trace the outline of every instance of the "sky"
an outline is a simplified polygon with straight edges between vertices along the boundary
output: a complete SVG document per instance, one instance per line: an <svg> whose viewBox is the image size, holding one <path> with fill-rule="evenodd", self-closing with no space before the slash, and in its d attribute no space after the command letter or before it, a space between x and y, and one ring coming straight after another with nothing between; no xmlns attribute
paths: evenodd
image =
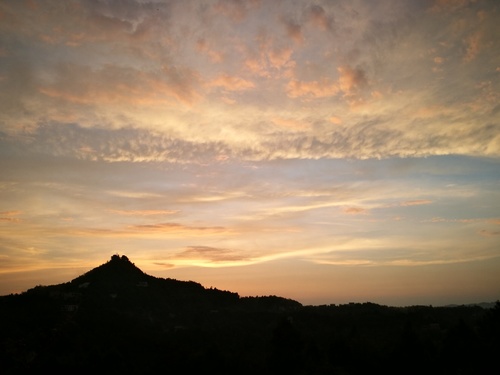
<svg viewBox="0 0 500 375"><path fill-rule="evenodd" d="M328 1L222 0L206 1L0 0L0 295L22 292L32 287L66 282L109 260L113 254L123 254L145 272L154 276L192 281L245 296L277 295L314 305L369 301L394 306L484 302L500 300L500 2L481 0L372 1L368 0Z"/></svg>

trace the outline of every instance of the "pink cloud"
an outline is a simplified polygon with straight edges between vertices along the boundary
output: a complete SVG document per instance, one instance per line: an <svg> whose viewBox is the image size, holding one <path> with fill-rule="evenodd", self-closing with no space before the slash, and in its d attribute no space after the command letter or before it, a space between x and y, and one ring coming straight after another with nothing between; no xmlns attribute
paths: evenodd
<svg viewBox="0 0 500 375"><path fill-rule="evenodd" d="M347 95L353 95L360 89L367 86L368 82L364 71L360 68L352 68L349 66L342 66L337 69L339 73L339 86L343 92Z"/></svg>
<svg viewBox="0 0 500 375"><path fill-rule="evenodd" d="M268 56L270 62L273 67L279 69L286 65L290 60L291 56L293 52L293 49L289 47L285 47L287 48L274 48L269 51Z"/></svg>
<svg viewBox="0 0 500 375"><path fill-rule="evenodd" d="M339 88L337 83L332 81L328 79L324 79L320 81L305 81L293 80L288 83L287 88L286 87L288 96L293 98L302 97L307 97L320 98L333 96L339 93Z"/></svg>
<svg viewBox="0 0 500 375"><path fill-rule="evenodd" d="M228 74L223 74L213 79L209 84L210 86L221 87L229 91L238 91L247 90L255 87L254 83L248 80L239 77L227 75Z"/></svg>
<svg viewBox="0 0 500 375"><path fill-rule="evenodd" d="M272 119L272 121L275 125L285 128L295 130L305 130L310 129L310 124L300 121L293 119L280 117L276 117Z"/></svg>

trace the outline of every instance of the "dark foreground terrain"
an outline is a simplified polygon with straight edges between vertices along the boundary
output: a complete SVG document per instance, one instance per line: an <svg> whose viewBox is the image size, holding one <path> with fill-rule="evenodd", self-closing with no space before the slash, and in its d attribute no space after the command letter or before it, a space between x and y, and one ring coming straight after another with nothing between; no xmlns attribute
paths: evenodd
<svg viewBox="0 0 500 375"><path fill-rule="evenodd" d="M50 286L38 286L21 294L0 297L0 369L2 374L68 373L149 374L207 373L230 374L497 374L500 349L500 302L487 309L477 306L434 307L418 306L400 308L377 305L372 303L316 306L303 306L295 301L275 296L243 298L232 292L204 288L199 283L157 278L145 274L124 256L114 255L110 261L67 283Z"/></svg>

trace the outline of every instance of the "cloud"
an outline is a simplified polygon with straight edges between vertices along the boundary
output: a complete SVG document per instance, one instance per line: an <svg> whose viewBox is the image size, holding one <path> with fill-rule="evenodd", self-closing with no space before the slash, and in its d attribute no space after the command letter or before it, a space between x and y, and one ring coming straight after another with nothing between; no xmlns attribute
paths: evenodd
<svg viewBox="0 0 500 375"><path fill-rule="evenodd" d="M130 216L143 216L162 215L170 215L175 214L179 212L178 210L164 210L153 209L149 210L110 210L110 211L119 215Z"/></svg>
<svg viewBox="0 0 500 375"><path fill-rule="evenodd" d="M74 1L63 6L52 0L36 8L26 7L22 4L14 4L3 8L7 19L12 20L10 30L20 34L34 36L44 43L54 45L63 45L74 47L92 43L112 42L117 44L144 41L153 35L155 16L161 13L164 23L168 18L170 6L168 2L143 4L135 1L124 1L118 7L116 4L99 1ZM44 17L40 17L40 12L43 12Z"/></svg>
<svg viewBox="0 0 500 375"><path fill-rule="evenodd" d="M483 229L479 231L479 234L482 236L487 237L500 236L500 231L494 231Z"/></svg>
<svg viewBox="0 0 500 375"><path fill-rule="evenodd" d="M23 213L23 211L17 210L12 210L10 211L2 211L1 210L0 215L5 216L17 216Z"/></svg>
<svg viewBox="0 0 500 375"><path fill-rule="evenodd" d="M207 234L213 234L217 233L228 232L227 228L222 227L218 226L213 227L205 226L188 226L181 224L180 223L168 223L144 224L134 225L128 228L133 231L137 231L143 233L165 233L184 234L188 233Z"/></svg>
<svg viewBox="0 0 500 375"><path fill-rule="evenodd" d="M123 227L111 228L100 227L96 228L82 227L67 227L55 229L53 235L85 237L90 238L94 237L98 238L102 237L121 238L180 238L193 235L200 236L209 236L223 234L228 235L231 231L225 227L219 226L191 226L178 223L167 222L169 223L139 224Z"/></svg>
<svg viewBox="0 0 500 375"><path fill-rule="evenodd" d="M343 123L341 122L343 122L341 118L337 116L331 116L329 119L330 122L336 125L339 125Z"/></svg>
<svg viewBox="0 0 500 375"><path fill-rule="evenodd" d="M495 88L496 11L490 4L478 3L464 10L465 28L451 32L457 17L441 13L430 13L425 25L433 35L446 35L445 39L421 37L423 24L414 21L425 14L424 5L405 2L387 3L375 6L367 1L346 6L333 3L317 3L313 6L270 2L215 1L204 6L190 2L142 3L128 0L121 7L111 2L74 2L65 6L52 2L53 13L40 17L21 2L1 3L5 18L0 27L5 43L0 72L0 105L2 132L19 136L7 142L16 147L20 144L35 151L92 160L193 162L229 159L260 160L278 158L356 158L415 157L452 154L495 156L500 154L500 140L495 114L498 98ZM281 132L284 121L310 124L309 132ZM52 44L39 41L39 35L46 35ZM432 74L432 68L440 69L439 78ZM479 79L491 85L479 88ZM295 44L302 36L309 43ZM452 79L458 70L463 80ZM239 23L223 22L226 17ZM476 23L466 27L472 17Z"/></svg>
<svg viewBox="0 0 500 375"><path fill-rule="evenodd" d="M423 205L427 205L433 203L433 201L429 200L408 200L410 201L405 201L400 203L401 206L410 206Z"/></svg>
<svg viewBox="0 0 500 375"><path fill-rule="evenodd" d="M293 20L289 19L283 19L283 22L285 26L287 36L291 39L296 43L300 44L304 41L304 37L302 33L302 27L300 24Z"/></svg>
<svg viewBox="0 0 500 375"><path fill-rule="evenodd" d="M462 8L467 6L470 2L470 0L435 0L434 3L430 9L433 12L454 11L456 11Z"/></svg>
<svg viewBox="0 0 500 375"><path fill-rule="evenodd" d="M319 81L307 81L291 80L286 87L287 95L292 98L308 97L313 98L320 98L329 97L337 95L340 89L336 82L332 81L326 78Z"/></svg>
<svg viewBox="0 0 500 375"><path fill-rule="evenodd" d="M344 97L350 100L359 95L362 89L366 88L368 85L368 81L365 72L360 68L355 68L346 65L337 67L338 75L338 80L336 81L325 77L319 80L305 81L294 79L289 82L287 86L287 93L289 97L294 98L304 97L308 98L321 98L334 96L342 92Z"/></svg>
<svg viewBox="0 0 500 375"><path fill-rule="evenodd" d="M153 262L153 264L161 267L169 269L171 268L175 268L175 264L171 263L163 262Z"/></svg>
<svg viewBox="0 0 500 375"><path fill-rule="evenodd" d="M289 65L294 65L291 61L291 56L294 50L290 47L276 48L271 48L268 52L268 58L271 66L276 69L280 69Z"/></svg>
<svg viewBox="0 0 500 375"><path fill-rule="evenodd" d="M214 263L227 262L235 262L248 261L252 259L242 254L242 251L237 251L229 249L222 248L218 248L206 246L189 246L184 250L174 256L174 258L181 259L187 259L193 261L200 260L204 262Z"/></svg>
<svg viewBox="0 0 500 375"><path fill-rule="evenodd" d="M199 163L216 160L221 155L233 155L233 151L221 142L212 142L208 141L192 142L179 138L171 137L156 131L127 128L119 129L102 129L91 127L86 128L72 124L48 124L40 127L31 133L28 141L21 141L20 147L27 152L36 152L44 154L74 157L83 160L103 160L111 162L128 161L138 162L153 161L168 161L174 163Z"/></svg>
<svg viewBox="0 0 500 375"><path fill-rule="evenodd" d="M312 126L306 122L298 120L292 118L288 118L278 117L280 116L273 118L271 121L276 125L283 128L295 131L302 131L309 130Z"/></svg>
<svg viewBox="0 0 500 375"><path fill-rule="evenodd" d="M439 64L443 64L445 59L443 57L437 56L435 57L434 57L433 61L435 62L433 63Z"/></svg>
<svg viewBox="0 0 500 375"><path fill-rule="evenodd" d="M369 210L364 208L358 207L344 207L342 211L347 214L354 215L364 214L368 214L369 212Z"/></svg>
<svg viewBox="0 0 500 375"><path fill-rule="evenodd" d="M248 1L244 0L219 0L214 5L214 10L218 13L222 14L227 17L234 22L239 23L243 21L247 16L250 10L254 9L260 5L260 0L250 0Z"/></svg>
<svg viewBox="0 0 500 375"><path fill-rule="evenodd" d="M475 218L459 219L455 219L439 217L434 217L431 219L427 220L423 220L422 222L443 223L458 223L465 224L476 223L486 221L483 219Z"/></svg>
<svg viewBox="0 0 500 375"><path fill-rule="evenodd" d="M463 41L466 49L464 59L465 62L469 62L473 61L477 57L480 52L481 48L482 34L481 32L477 32L469 36Z"/></svg>
<svg viewBox="0 0 500 375"><path fill-rule="evenodd" d="M310 22L317 27L327 31L331 31L333 27L333 16L328 16L323 7L319 5L311 5L307 11L307 17Z"/></svg>
<svg viewBox="0 0 500 375"><path fill-rule="evenodd" d="M18 218L12 217L0 217L0 222L18 223L20 223L22 220Z"/></svg>
<svg viewBox="0 0 500 375"><path fill-rule="evenodd" d="M227 74L222 74L212 80L208 85L216 87L221 87L228 91L241 91L250 89L255 87L255 84L252 82L239 77L231 76Z"/></svg>
<svg viewBox="0 0 500 375"><path fill-rule="evenodd" d="M360 67L354 68L346 65L338 67L339 79L339 86L346 96L351 96L355 95L358 91L366 87L368 83L365 72Z"/></svg>
<svg viewBox="0 0 500 375"><path fill-rule="evenodd" d="M207 55L213 63L220 63L224 62L224 54L211 48L211 47L205 38L199 38L197 42L196 41L196 46L199 51Z"/></svg>
<svg viewBox="0 0 500 375"><path fill-rule="evenodd" d="M13 210L11 211L4 211L0 212L0 222L11 223L19 223L23 221L23 220L17 217L15 217L23 213L22 211L18 210Z"/></svg>
<svg viewBox="0 0 500 375"><path fill-rule="evenodd" d="M101 107L108 105L150 106L169 103L169 99L174 98L185 104L192 104L199 96L197 89L200 80L195 72L189 68L164 65L159 72L150 72L111 65L107 65L99 69L92 69L83 65L71 64L60 64L55 77L52 82L40 83L39 92L48 97L83 106L91 105Z"/></svg>

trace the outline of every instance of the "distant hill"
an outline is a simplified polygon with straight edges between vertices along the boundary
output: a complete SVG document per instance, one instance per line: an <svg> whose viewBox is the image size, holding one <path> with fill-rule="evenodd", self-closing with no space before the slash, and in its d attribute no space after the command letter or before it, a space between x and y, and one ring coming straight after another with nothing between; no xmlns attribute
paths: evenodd
<svg viewBox="0 0 500 375"><path fill-rule="evenodd" d="M26 296L48 297L63 310L76 312L82 310L88 311L108 309L112 310L132 312L146 309L150 312L169 313L196 311L211 311L219 309L243 309L287 311L303 307L300 303L293 300L275 296L253 297L241 297L235 292L225 291L214 288L205 288L201 284L191 281L183 281L167 278L159 278L146 274L132 263L127 256L113 255L109 261L66 283L48 286L39 286L24 292Z"/></svg>
<svg viewBox="0 0 500 375"><path fill-rule="evenodd" d="M494 302L481 302L479 303L475 303L465 304L465 306L477 306L482 308L485 309L490 309L495 307L496 303ZM464 306L464 305L453 304L450 304L445 306L446 307L455 307Z"/></svg>
<svg viewBox="0 0 500 375"><path fill-rule="evenodd" d="M365 374L369 372L382 372L386 374L481 374L496 365L496 358L500 348L500 302L488 309L477 306L435 307L426 306L390 307L369 303L340 305L302 306L299 302L278 296L240 297L237 293L204 287L196 282L159 278L145 274L125 256L113 255L109 261L68 282L56 285L35 287L20 294L0 297L0 367L2 374L68 373L147 374L169 373L268 374Z"/></svg>

